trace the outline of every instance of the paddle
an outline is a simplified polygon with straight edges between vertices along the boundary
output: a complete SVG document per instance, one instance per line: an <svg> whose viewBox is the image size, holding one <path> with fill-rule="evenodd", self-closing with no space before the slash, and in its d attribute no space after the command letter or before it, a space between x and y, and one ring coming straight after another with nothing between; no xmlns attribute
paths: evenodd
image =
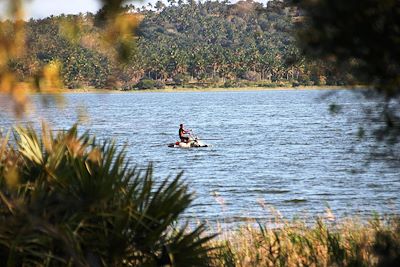
<svg viewBox="0 0 400 267"><path fill-rule="evenodd" d="M198 138L198 140L223 140L223 138L204 138L206 139L202 138Z"/></svg>

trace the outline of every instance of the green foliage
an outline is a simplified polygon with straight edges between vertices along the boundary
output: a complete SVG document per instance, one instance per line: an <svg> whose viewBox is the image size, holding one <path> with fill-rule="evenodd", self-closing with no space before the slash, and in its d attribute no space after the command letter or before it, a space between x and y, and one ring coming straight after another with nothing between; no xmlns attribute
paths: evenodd
<svg viewBox="0 0 400 267"><path fill-rule="evenodd" d="M147 79L142 79L140 82L135 85L135 89L136 88L140 90L145 89L160 89L164 88L165 84L160 81L153 80Z"/></svg>
<svg viewBox="0 0 400 267"><path fill-rule="evenodd" d="M85 41L89 44L86 46L67 37L66 30L70 24L76 24L80 26L82 35L90 35L92 31L92 16L88 15L84 16L63 16L57 17L52 17L41 20L31 20L26 24L27 51L26 56L22 57L14 62L11 62L11 67L19 74L21 79L37 74L44 65L56 60L60 62L62 66L61 77L67 88L90 87L103 88L107 87L112 68L112 60L106 55L99 53L99 51L90 47L89 43L94 42L93 38L85 37Z"/></svg>
<svg viewBox="0 0 400 267"><path fill-rule="evenodd" d="M240 87L242 87L242 83L241 85L240 82L232 80L227 80L223 85L224 88Z"/></svg>
<svg viewBox="0 0 400 267"><path fill-rule="evenodd" d="M260 80L260 76L257 72L251 71L246 71L243 75L243 79L247 80L248 81L252 81L254 82Z"/></svg>
<svg viewBox="0 0 400 267"><path fill-rule="evenodd" d="M290 17L279 14L276 15L274 20L268 19L268 15L276 11L266 9L261 4L254 2L240 2L236 4L228 4L224 2L213 1L202 3L186 3L167 7L158 13L148 13L139 29L139 45L145 44L146 49L142 50L147 60L147 65L158 72L161 77L172 77L177 73L185 72L198 79L211 79L216 76L227 78L231 76L236 77L241 73L255 69L262 76L270 75L281 76L272 65L265 66L262 59L269 56L274 57L275 53L285 53L286 45L294 47L294 40L289 33L291 25ZM160 54L165 58L157 60L155 57ZM265 31L261 28L258 21L262 21ZM283 26L279 29L277 21ZM272 35L272 31L279 32Z"/></svg>
<svg viewBox="0 0 400 267"><path fill-rule="evenodd" d="M176 85L183 85L188 83L190 79L190 77L188 77L188 76L181 73L176 74L173 78L173 82L174 81Z"/></svg>
<svg viewBox="0 0 400 267"><path fill-rule="evenodd" d="M191 203L192 195L181 180L181 174L175 178L157 183L152 179L152 168L150 164L145 173L130 167L126 161L124 152L116 149L114 143L107 141L100 143L88 134L78 135L77 127L74 127L67 131L53 136L53 132L44 130L40 136L31 128L15 128L17 150L3 141L0 151L0 261L5 266L159 266L163 265L182 266L203 266L208 264L209 241L211 236L204 235L204 225L189 231L185 226L175 227L176 223L182 213Z"/></svg>
<svg viewBox="0 0 400 267"><path fill-rule="evenodd" d="M167 81L173 79L178 85L186 84L186 80L196 79L203 82L211 82L220 78L229 80L241 78L252 80L263 80L274 82L297 80L300 84L306 84L299 76L316 77L324 76L333 84L346 82L343 76L337 75L330 65L321 62L317 63L306 61L298 50L293 33L298 10L283 2L274 0L268 2L267 6L251 1L240 1L234 5L225 1L187 2L180 1L178 5L166 5L161 2L157 3L157 11L143 9L139 11L132 6L117 8L121 1L108 5L96 14L62 15L27 22L27 54L10 63L12 69L18 73L21 79L36 73L44 64L56 60L62 64L62 79L66 87L71 88L85 87L106 88L114 87L127 89L132 87L145 77L156 80ZM130 14L138 12L143 19L137 31L126 35L137 34L136 42L130 39L118 41L114 48L104 46L102 39L111 37L103 31L108 17L118 10ZM120 64L116 59L116 55L123 56L125 64Z"/></svg>

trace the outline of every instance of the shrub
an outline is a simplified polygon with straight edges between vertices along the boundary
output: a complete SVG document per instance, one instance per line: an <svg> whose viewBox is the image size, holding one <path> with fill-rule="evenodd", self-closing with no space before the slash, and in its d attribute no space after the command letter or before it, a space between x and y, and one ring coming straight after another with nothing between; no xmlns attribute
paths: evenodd
<svg viewBox="0 0 400 267"><path fill-rule="evenodd" d="M292 83L292 87L299 87L300 85L301 84L297 81L293 81Z"/></svg>
<svg viewBox="0 0 400 267"><path fill-rule="evenodd" d="M164 88L165 84L160 81L153 80L149 79L141 79L134 87L140 90L147 89L160 89Z"/></svg>
<svg viewBox="0 0 400 267"><path fill-rule="evenodd" d="M224 88L242 87L243 87L247 86L243 83L239 81L235 80L227 80L223 85Z"/></svg>
<svg viewBox="0 0 400 267"><path fill-rule="evenodd" d="M157 89L163 89L165 86L166 85L162 82L157 80L156 82L155 80L154 87Z"/></svg>
<svg viewBox="0 0 400 267"><path fill-rule="evenodd" d="M209 261L207 253L210 249L207 243L212 236L200 237L205 229L202 225L189 232L184 226L179 227L174 226L179 217L192 201L192 194L188 192L187 187L181 180L181 174L174 179L163 181L156 187L152 177L152 168L150 164L144 174L126 164L124 151L118 152L113 142L107 141L100 143L86 133L79 136L75 126L68 131L53 136L53 132L44 130L40 136L31 128L19 128L15 130L17 151L11 145L7 146L7 140L0 143L0 261L7 266L156 266L164 265L179 266L190 266L207 265Z"/></svg>
<svg viewBox="0 0 400 267"><path fill-rule="evenodd" d="M243 75L243 79L247 80L248 81L257 81L261 79L261 75L257 72L253 71L245 71Z"/></svg>
<svg viewBox="0 0 400 267"><path fill-rule="evenodd" d="M311 81L309 76L307 75L300 75L299 78L298 82L301 84L299 85L310 86L314 85L313 81Z"/></svg>
<svg viewBox="0 0 400 267"><path fill-rule="evenodd" d="M181 73L178 73L180 74L176 74L173 78L173 82L174 81L176 85L183 85L188 83L189 81L189 77Z"/></svg>
<svg viewBox="0 0 400 267"><path fill-rule="evenodd" d="M213 84L218 84L219 83L221 79L219 77L215 76L215 77L210 78L208 81Z"/></svg>

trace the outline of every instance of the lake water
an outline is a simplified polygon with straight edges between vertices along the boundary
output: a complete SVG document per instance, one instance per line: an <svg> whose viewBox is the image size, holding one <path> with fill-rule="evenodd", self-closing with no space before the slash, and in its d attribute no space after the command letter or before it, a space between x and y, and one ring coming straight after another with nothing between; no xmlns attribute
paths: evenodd
<svg viewBox="0 0 400 267"><path fill-rule="evenodd" d="M59 109L51 101L46 108L40 107L38 96L33 100L37 107L35 115L26 120L36 123L43 117L56 129L68 128L75 122L83 109L90 119L80 127L87 129L101 138L114 138L121 147L126 144L128 157L131 162L143 167L150 161L154 163L156 180L175 175L184 170L184 179L197 197L185 216L204 220L231 223L241 222L249 219L268 219L277 216L270 208L277 209L284 218L310 218L324 214L326 207L330 207L335 216L357 215L364 219L375 212L382 214L398 213L400 209L400 179L399 170L384 161L372 161L367 164L367 159L375 143L370 137L360 142L357 137L359 123L366 121L361 107L372 105L348 90L337 91L327 100L322 101L320 97L330 91L276 91L215 92L87 94L67 94L64 98L67 108ZM206 141L213 147L196 149L180 149L168 148L167 144L176 141L180 122L193 130L201 137L221 140ZM6 129L15 122L5 110L8 102L1 95L0 126ZM333 102L340 104L345 114L332 115L327 107Z"/></svg>

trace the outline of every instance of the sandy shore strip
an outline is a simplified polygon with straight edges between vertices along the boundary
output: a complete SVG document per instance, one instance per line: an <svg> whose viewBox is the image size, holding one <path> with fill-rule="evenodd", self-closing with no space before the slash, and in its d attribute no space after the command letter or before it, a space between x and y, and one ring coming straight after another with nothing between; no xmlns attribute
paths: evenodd
<svg viewBox="0 0 400 267"><path fill-rule="evenodd" d="M129 90L95 89L91 88L71 89L64 89L59 92L66 93L155 93L153 92L162 93L167 93L190 92L229 92L252 91L283 91L281 90L290 91L315 90L335 90L358 89L366 88L367 87L357 86L301 86L297 87L243 87L221 88L217 87L213 88L189 88L179 87L177 88L167 87L163 89L151 89L133 90Z"/></svg>

